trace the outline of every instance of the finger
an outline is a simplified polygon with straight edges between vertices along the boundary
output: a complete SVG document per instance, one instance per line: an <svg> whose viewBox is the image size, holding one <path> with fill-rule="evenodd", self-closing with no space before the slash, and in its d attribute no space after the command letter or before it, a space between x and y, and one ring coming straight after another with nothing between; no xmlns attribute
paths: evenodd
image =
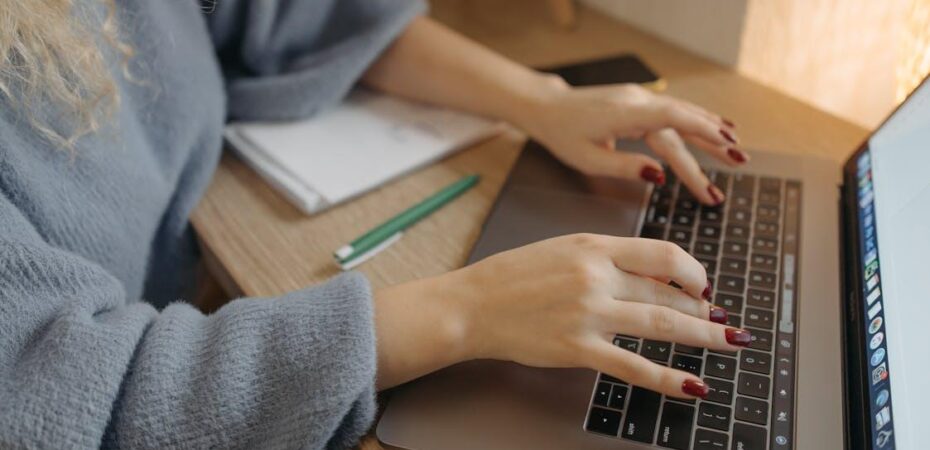
<svg viewBox="0 0 930 450"><path fill-rule="evenodd" d="M677 245L667 241L639 238L625 238L604 236L605 244L615 266L621 270L647 277L654 277L671 280L681 286L683 290L695 298L709 299L711 292L711 287L707 279L704 267L699 262Z"/></svg>
<svg viewBox="0 0 930 450"><path fill-rule="evenodd" d="M723 324L727 319L727 313L725 309L713 305L707 301L698 300L681 290L665 283L661 283L651 279L621 271L618 286L621 291L614 298L621 300L667 307L688 315L701 319Z"/></svg>
<svg viewBox="0 0 930 450"><path fill-rule="evenodd" d="M576 168L587 174L635 180L638 179L659 184L664 184L665 180L664 170L659 162L653 158L643 154L619 151L590 143L585 146L572 163Z"/></svg>
<svg viewBox="0 0 930 450"><path fill-rule="evenodd" d="M736 127L732 121L723 117L696 104L683 100L672 97L668 97L679 102L680 105L706 117L722 127L725 127L734 132Z"/></svg>
<svg viewBox="0 0 930 450"><path fill-rule="evenodd" d="M605 320L609 321L610 330L616 333L634 335L649 339L681 343L692 346L718 350L737 351L749 344L752 335L747 331L738 329L696 318L668 307L629 302L609 302Z"/></svg>
<svg viewBox="0 0 930 450"><path fill-rule="evenodd" d="M595 369L632 384L638 386L674 397L691 399L696 398L705 398L708 393L708 389L701 379L690 373L658 365L639 355L617 347L605 341L596 341L589 353L590 361L588 365Z"/></svg>
<svg viewBox="0 0 930 450"><path fill-rule="evenodd" d="M650 130L657 130L665 128L672 128L684 134L694 134L718 145L734 145L739 143L734 131L728 127L723 127L717 122L669 97L657 95L644 113L642 119L646 121L645 125Z"/></svg>
<svg viewBox="0 0 930 450"><path fill-rule="evenodd" d="M648 133L644 139L648 146L668 163L669 167L677 174L682 182L697 199L702 203L710 205L720 205L725 199L723 192L711 183L676 131L671 129L666 129Z"/></svg>
<svg viewBox="0 0 930 450"><path fill-rule="evenodd" d="M748 154L732 146L720 146L706 140L696 135L683 135L682 137L690 144L711 155L721 161L731 166L736 166L748 162L750 158Z"/></svg>

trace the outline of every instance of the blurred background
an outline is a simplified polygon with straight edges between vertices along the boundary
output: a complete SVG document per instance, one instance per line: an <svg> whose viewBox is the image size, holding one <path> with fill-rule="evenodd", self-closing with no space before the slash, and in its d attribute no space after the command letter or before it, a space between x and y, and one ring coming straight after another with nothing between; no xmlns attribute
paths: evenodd
<svg viewBox="0 0 930 450"><path fill-rule="evenodd" d="M702 1L676 0L431 0L434 16L454 26L456 21L481 16L486 33L512 33L503 22L495 29L493 18L503 10L519 10L527 22L544 21L569 33L590 17L589 10L609 16L714 62L733 69L757 81L866 128L874 128L930 71L930 0L724 0Z"/></svg>

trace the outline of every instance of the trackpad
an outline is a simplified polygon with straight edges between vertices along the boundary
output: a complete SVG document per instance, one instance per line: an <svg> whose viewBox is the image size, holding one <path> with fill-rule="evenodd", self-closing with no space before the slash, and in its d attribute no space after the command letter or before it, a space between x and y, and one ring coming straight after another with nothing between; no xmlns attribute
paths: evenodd
<svg viewBox="0 0 930 450"><path fill-rule="evenodd" d="M646 193L645 185L638 183L631 183L622 190L623 195L616 195L616 191L612 189L614 195L609 196L599 195L590 191L548 189L510 184L505 190L487 221L484 230L469 259L469 263L482 259L489 255L552 237L581 232L586 232L619 236L632 236L636 234L640 210Z"/></svg>

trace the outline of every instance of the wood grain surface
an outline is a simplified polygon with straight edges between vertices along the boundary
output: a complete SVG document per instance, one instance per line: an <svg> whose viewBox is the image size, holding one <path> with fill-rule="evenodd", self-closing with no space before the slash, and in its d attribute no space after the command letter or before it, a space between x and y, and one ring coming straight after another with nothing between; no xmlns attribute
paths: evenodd
<svg viewBox="0 0 930 450"><path fill-rule="evenodd" d="M211 271L230 295L271 296L318 283L340 273L331 256L332 250L467 173L481 173L483 181L474 189L412 228L401 241L359 268L376 288L444 272L462 266L525 138L517 131L511 130L347 203L312 217L303 215L233 155L225 154L209 188L192 217ZM553 26L550 15L536 0L433 0L431 14L466 35L524 64L543 67L624 53L636 53L668 80L668 93L698 103L736 121L745 149L816 154L842 160L865 136L865 130L690 54L579 5L575 25L570 31ZM371 435L360 444L365 449L381 448Z"/></svg>

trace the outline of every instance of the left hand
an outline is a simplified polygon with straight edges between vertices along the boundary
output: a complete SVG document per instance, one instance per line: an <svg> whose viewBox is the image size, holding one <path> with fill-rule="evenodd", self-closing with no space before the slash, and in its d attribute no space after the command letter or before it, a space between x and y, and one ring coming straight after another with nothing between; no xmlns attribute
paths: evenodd
<svg viewBox="0 0 930 450"><path fill-rule="evenodd" d="M729 165L735 166L749 161L748 155L735 147L738 142L733 123L692 103L655 93L636 84L623 84L574 88L561 83L550 83L546 93L539 96L533 108L527 108L517 124L532 137L544 145L561 161L587 174L642 180L662 184L666 179L661 164L652 157L637 153L619 151L613 147L616 139L644 139L657 156L664 160L701 203L715 205L723 202L724 194L710 182L684 143L687 142Z"/></svg>

